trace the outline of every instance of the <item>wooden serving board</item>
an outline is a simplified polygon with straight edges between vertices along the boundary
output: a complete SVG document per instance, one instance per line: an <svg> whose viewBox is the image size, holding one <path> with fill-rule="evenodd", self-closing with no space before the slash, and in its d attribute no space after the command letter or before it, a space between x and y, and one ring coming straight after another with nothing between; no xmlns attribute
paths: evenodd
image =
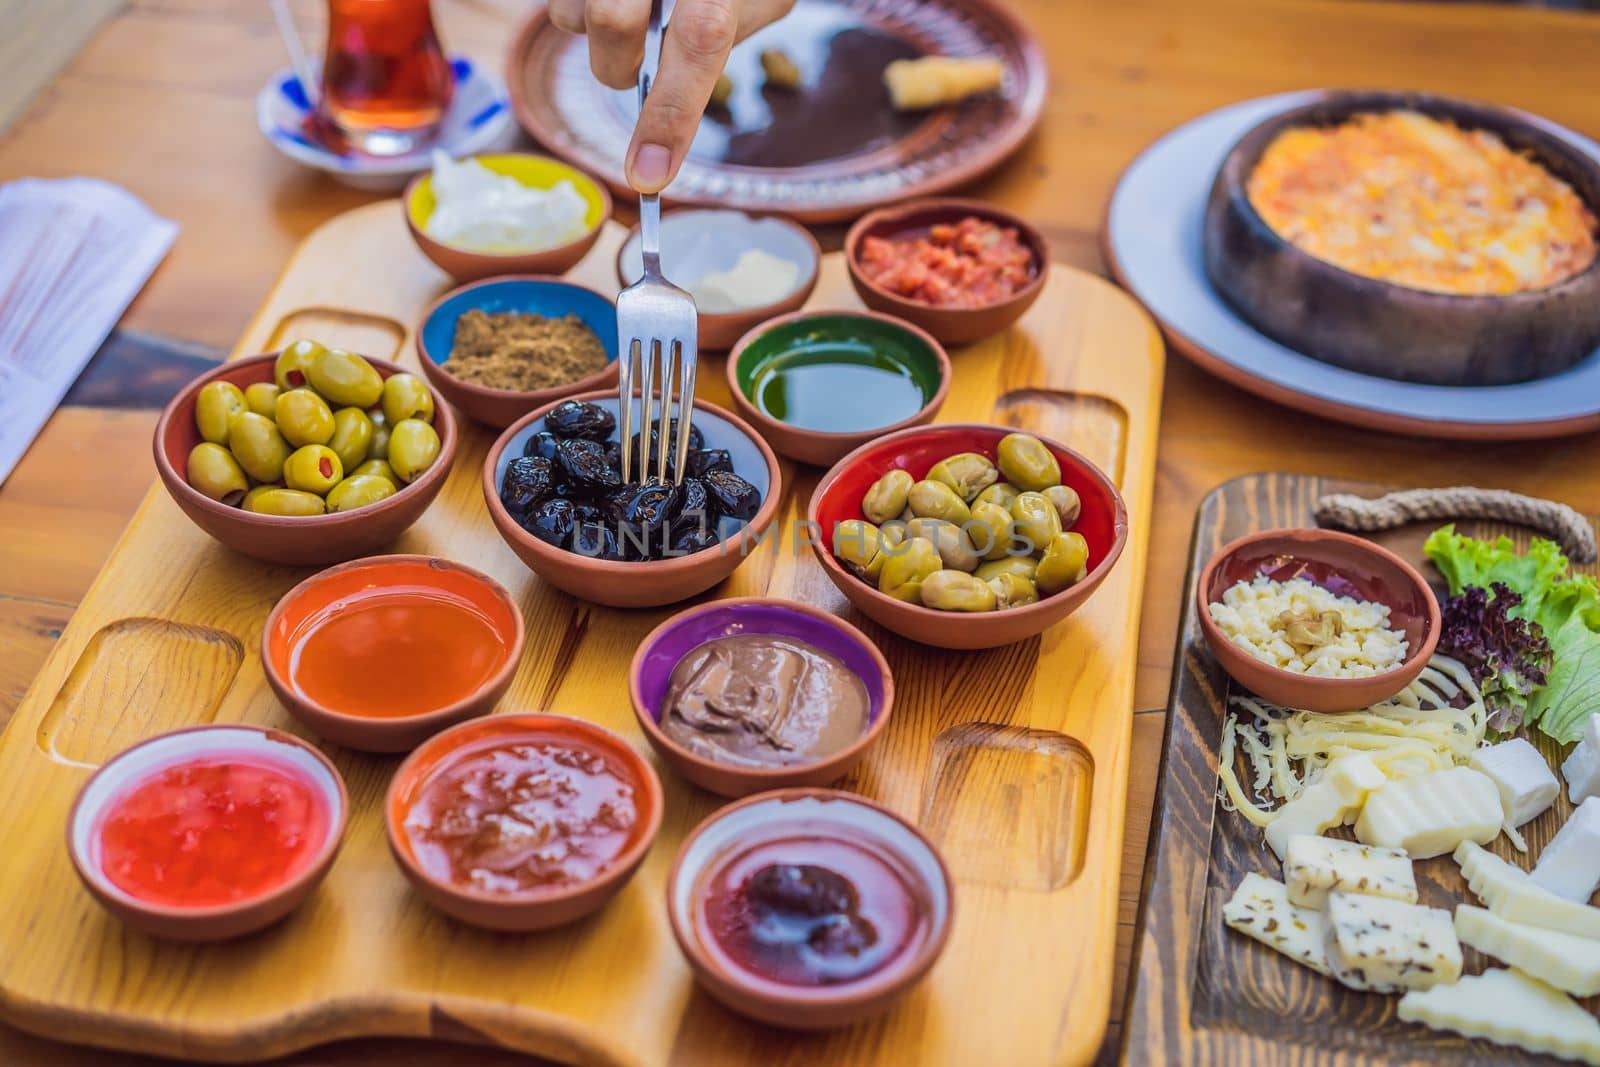
<svg viewBox="0 0 1600 1067"><path fill-rule="evenodd" d="M1183 610L1152 831L1134 945L1123 1049L1125 1062L1199 1065L1292 1064L1302 1067L1351 1067L1372 1063L1557 1064L1569 1062L1401 1022L1394 1013L1398 997L1352 991L1223 926L1221 908L1248 871L1281 879L1281 866L1251 823L1216 804L1218 749L1231 682L1208 651L1197 621L1194 590L1200 569L1221 546L1245 534L1270 528L1314 526L1314 503L1326 493L1382 494L1393 487L1283 473L1241 476L1209 494L1198 513L1183 596ZM1421 904L1452 910L1458 902L1478 904L1449 855L1415 863ZM1443 581L1421 551L1424 540L1440 523L1425 523L1370 536L1414 564L1442 591ZM1534 858L1573 811L1564 789L1553 808L1520 829ZM1525 549L1532 532L1505 524L1461 520L1457 529L1477 537L1510 535ZM1530 861L1501 836L1489 848L1524 869ZM1464 947L1465 971L1473 974L1497 963ZM1561 747L1540 735L1530 737L1546 756L1557 760ZM1584 1002L1592 1011L1600 1006L1599 996Z"/></svg>
<svg viewBox="0 0 1600 1067"><path fill-rule="evenodd" d="M664 881L681 838L720 803L665 771L667 815L658 841L632 882L597 916L560 930L526 937L485 933L448 920L413 894L384 845L381 797L399 760L324 747L347 779L353 812L343 849L321 889L281 926L236 942L199 948L159 942L129 931L96 906L72 874L63 843L67 807L93 768L139 738L204 721L259 722L308 736L267 690L257 649L266 612L307 570L266 566L226 550L187 521L158 485L150 492L0 740L0 945L0 1017L46 1037L168 1056L246 1061L356 1035L425 1036L486 1042L574 1063L647 1067L669 1064L1077 1064L1095 1055L1108 1019L1139 608L1149 527L1164 352L1155 327L1133 300L1103 280L1057 264L1039 301L1012 331L952 355L956 378L941 417L1030 427L1068 442L1099 463L1122 485L1134 527L1124 557L1086 608L1038 638L990 653L949 653L908 644L861 619L792 538L772 538L710 596L769 595L805 600L847 616L880 643L897 677L896 716L872 755L844 784L919 822L940 846L958 883L953 938L931 977L884 1019L826 1035L793 1035L743 1021L698 992L671 936L664 908ZM639 640L673 609L627 612L594 607L544 586L509 552L488 521L479 476L492 433L465 423L455 466L438 500L393 550L437 554L486 570L509 587L529 621L529 647L501 710L547 709L598 721L647 749L628 704L627 664ZM234 352L250 355L303 335L414 366L413 333L422 310L450 284L411 244L396 200L339 215L306 239ZM573 277L610 293L621 228L613 223ZM785 463L781 524L797 522L822 472ZM840 256L827 256L813 305L856 305ZM710 401L727 404L722 369L708 358L698 377Z"/></svg>

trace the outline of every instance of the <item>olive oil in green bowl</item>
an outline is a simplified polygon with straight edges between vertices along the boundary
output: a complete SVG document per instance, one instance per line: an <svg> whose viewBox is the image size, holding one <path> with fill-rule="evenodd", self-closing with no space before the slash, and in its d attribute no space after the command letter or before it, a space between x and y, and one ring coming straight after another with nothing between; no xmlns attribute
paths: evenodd
<svg viewBox="0 0 1600 1067"><path fill-rule="evenodd" d="M759 412L792 427L824 433L858 433L895 425L917 415L940 390L942 374L939 357L926 339L896 323L864 315L838 314L805 317L781 323L753 339L738 355L734 375L739 390Z"/></svg>

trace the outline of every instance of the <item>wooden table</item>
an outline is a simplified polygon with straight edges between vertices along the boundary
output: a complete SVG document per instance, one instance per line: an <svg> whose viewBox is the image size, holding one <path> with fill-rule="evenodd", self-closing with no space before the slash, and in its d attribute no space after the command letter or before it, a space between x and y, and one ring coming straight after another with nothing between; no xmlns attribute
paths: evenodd
<svg viewBox="0 0 1600 1067"><path fill-rule="evenodd" d="M1524 8L1337 0L1145 0L1139 4L1081 0L1014 0L1046 46L1053 78L1042 130L1000 173L970 190L1040 222L1060 259L1100 271L1097 228L1116 175L1146 143L1186 119L1243 97L1322 85L1416 87L1477 97L1529 109L1594 136L1600 133L1600 16ZM126 316L124 327L228 350L295 244L323 219L373 198L296 167L275 153L254 130L252 96L284 57L262 0L133 0L40 96L0 145L0 178L86 174L114 179L183 226L174 251ZM1169 365L1155 523L1144 602L1137 707L1160 708L1167 695L1185 554L1195 507L1214 485L1250 470L1285 469L1419 485L1474 484L1512 488L1600 511L1597 435L1540 445L1449 445L1371 434L1272 408L1175 360ZM148 442L156 410L137 396L137 378L173 374L171 360L141 361L102 360L97 396L133 395L131 406L67 406L56 415L0 494L0 722L11 713L153 477ZM1162 727L1160 712L1137 715L1122 889L1117 1011L1137 900ZM498 64L526 0L438 0L442 28L450 46ZM495 1053L369 1040L295 1057L294 1063L528 1063ZM0 1063L94 1065L127 1064L126 1057L55 1046L0 1027ZM324 4L300 0L297 11L313 26ZM1113 1058L1119 1032L1114 1019L1104 1058Z"/></svg>

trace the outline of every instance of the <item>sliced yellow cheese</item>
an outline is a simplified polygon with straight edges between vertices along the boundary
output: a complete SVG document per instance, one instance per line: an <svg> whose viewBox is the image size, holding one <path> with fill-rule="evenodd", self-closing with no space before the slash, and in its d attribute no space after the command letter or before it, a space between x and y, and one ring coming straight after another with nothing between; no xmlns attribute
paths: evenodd
<svg viewBox="0 0 1600 1067"><path fill-rule="evenodd" d="M1514 970L1491 969L1480 975L1461 978L1457 983L1406 993L1398 1002L1397 1015L1403 1020L1536 1053L1546 1053L1600 1067L1600 1022L1564 994L1544 983Z"/></svg>
<svg viewBox="0 0 1600 1067"><path fill-rule="evenodd" d="M1320 778L1305 789L1301 794L1278 809L1265 831L1266 840L1280 860L1286 859L1289 839L1298 834L1317 835L1344 822L1357 811L1370 793L1384 785L1387 779L1369 755L1357 754L1339 758L1330 763Z"/></svg>
<svg viewBox="0 0 1600 1067"><path fill-rule="evenodd" d="M1355 827L1355 835L1362 843L1403 850L1416 860L1450 853L1464 840L1484 844L1498 836L1505 818L1499 791L1494 782L1484 774L1466 767L1459 766L1387 782L1368 796Z"/></svg>
<svg viewBox="0 0 1600 1067"><path fill-rule="evenodd" d="M1578 996L1589 996L1600 993L1600 941L1506 920L1485 909L1462 904L1456 909L1455 928L1459 941L1514 967L1557 988Z"/></svg>
<svg viewBox="0 0 1600 1067"><path fill-rule="evenodd" d="M1471 890L1495 914L1510 921L1559 931L1585 938L1600 939L1600 909L1563 898L1534 883L1528 873L1472 842L1463 842L1453 854Z"/></svg>

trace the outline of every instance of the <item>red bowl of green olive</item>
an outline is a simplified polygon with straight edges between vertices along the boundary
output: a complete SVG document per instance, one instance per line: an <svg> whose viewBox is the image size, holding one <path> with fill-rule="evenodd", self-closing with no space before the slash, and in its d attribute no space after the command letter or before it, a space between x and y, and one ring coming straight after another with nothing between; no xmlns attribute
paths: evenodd
<svg viewBox="0 0 1600 1067"><path fill-rule="evenodd" d="M414 523L443 487L457 446L458 432L450 407L437 401L423 380L393 363L299 340L279 352L230 361L192 381L164 408L154 433L153 450L158 474L169 495L197 526L233 550L272 563L305 566L330 564L375 553Z"/></svg>

